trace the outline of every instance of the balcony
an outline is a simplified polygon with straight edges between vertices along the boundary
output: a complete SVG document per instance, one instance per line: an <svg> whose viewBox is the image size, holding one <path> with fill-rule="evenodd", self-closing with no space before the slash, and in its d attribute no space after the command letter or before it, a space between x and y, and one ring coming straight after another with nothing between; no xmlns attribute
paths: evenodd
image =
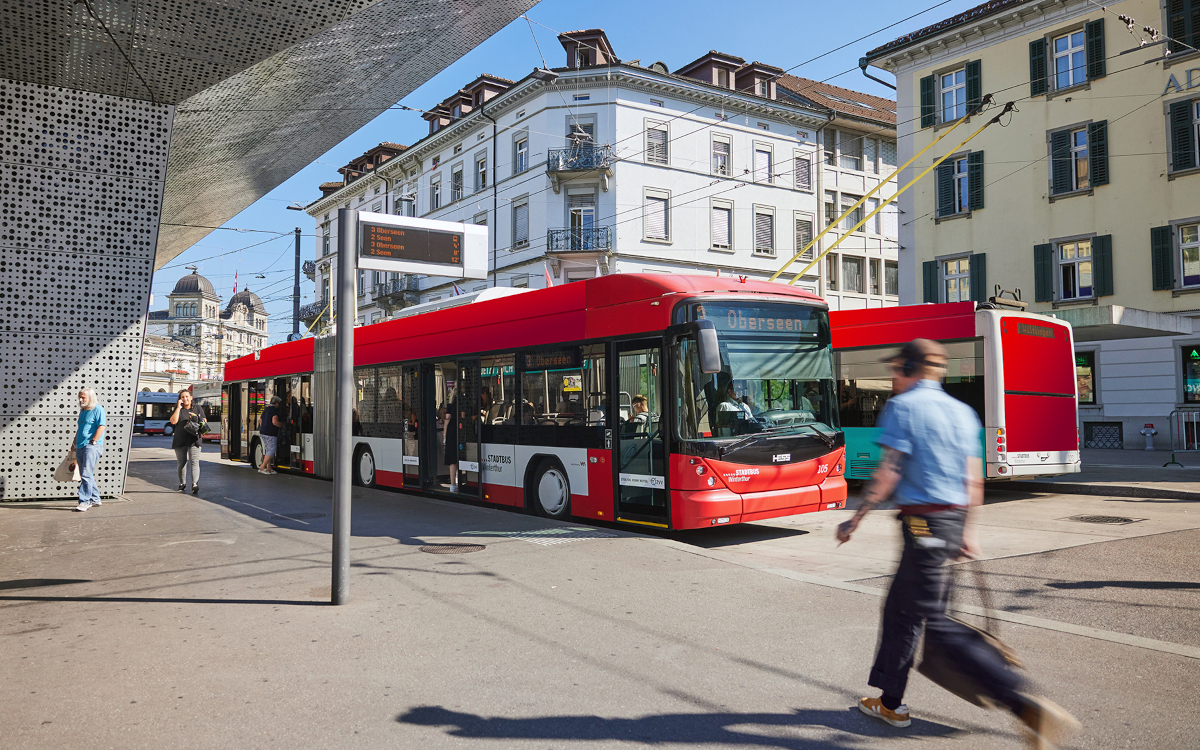
<svg viewBox="0 0 1200 750"><path fill-rule="evenodd" d="M307 278L311 281L315 280L316 267L314 261L310 260L304 260L302 267L302 271Z"/></svg>
<svg viewBox="0 0 1200 750"><path fill-rule="evenodd" d="M611 248L611 227L597 227L585 229L550 229L547 233L547 252L609 252Z"/></svg>
<svg viewBox="0 0 1200 750"><path fill-rule="evenodd" d="M324 313L323 317L328 318L329 314L325 309L325 302L315 302L301 306L299 314L300 321L306 325L310 325Z"/></svg>
<svg viewBox="0 0 1200 750"><path fill-rule="evenodd" d="M586 173L596 173L600 175L603 190L608 191L607 179L613 175L612 166L616 160L612 149L608 146L597 146L593 144L581 144L562 149L548 149L547 154L547 171L552 181L552 186L555 193L559 192L562 175L579 176Z"/></svg>
<svg viewBox="0 0 1200 750"><path fill-rule="evenodd" d="M417 278L410 276L403 277L378 283L373 286L373 301L382 308L387 316L404 307L419 303Z"/></svg>

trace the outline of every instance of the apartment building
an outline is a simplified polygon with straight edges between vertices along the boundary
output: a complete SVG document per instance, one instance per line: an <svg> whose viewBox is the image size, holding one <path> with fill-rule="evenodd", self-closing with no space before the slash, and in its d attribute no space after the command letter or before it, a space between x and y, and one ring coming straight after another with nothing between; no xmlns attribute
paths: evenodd
<svg viewBox="0 0 1200 750"><path fill-rule="evenodd" d="M1020 290L1031 311L1055 315L1074 324L1083 447L1145 447L1139 432L1150 423L1160 432L1155 444L1167 448L1171 413L1200 407L1200 338L1193 329L1200 310L1200 55L1200 0L1125 0L1101 6L1086 0L994 0L869 51L863 61L895 74L898 85L900 161L905 161L961 116L971 114L962 138L1000 111L980 106L984 95L995 91L997 104L1015 99L1018 110L981 134L901 198L900 300L903 304L989 299L996 289ZM899 176L903 184L947 151L938 146ZM1168 37L1154 36L1143 27L1163 29ZM943 143L960 143L957 132Z"/></svg>
<svg viewBox="0 0 1200 750"><path fill-rule="evenodd" d="M336 280L337 208L346 207L490 226L490 274L485 281L457 281L438 277L394 278L371 271L360 274L357 323L380 321L402 306L495 286L538 287L618 272L720 274L767 278L807 244L822 227L895 169L894 102L788 75L776 67L713 50L672 72L663 62L620 61L602 29L560 35L566 65L552 70L537 70L518 81L483 74L423 114L430 133L409 147L383 143L342 169L343 181L322 184L323 196L305 208L318 224L316 260L311 268L318 299L303 315L326 324ZM896 214L889 211L850 234L827 262L814 266L797 284L828 297L833 307L881 306L898 303ZM849 222L825 235L830 244L857 222ZM799 273L817 253L813 249L788 274Z"/></svg>

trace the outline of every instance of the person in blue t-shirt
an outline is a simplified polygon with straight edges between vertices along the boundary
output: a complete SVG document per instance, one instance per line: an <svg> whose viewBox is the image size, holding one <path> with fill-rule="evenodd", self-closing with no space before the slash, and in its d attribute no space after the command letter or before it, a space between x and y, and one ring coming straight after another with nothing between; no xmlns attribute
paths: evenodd
<svg viewBox="0 0 1200 750"><path fill-rule="evenodd" d="M1009 709L1023 724L1032 747L1048 750L1059 745L1079 724L1072 716L1047 699L1027 694L1024 680L995 650L983 646L968 627L946 615L951 585L946 566L960 558L978 558L978 545L968 519L969 509L983 503L981 424L973 409L941 389L949 358L945 346L927 339L915 339L890 358L894 395L889 399L880 418L878 443L884 450L883 461L863 493L859 509L851 519L839 525L836 535L840 543L848 541L867 512L890 497L899 508L903 543L902 556L885 601L879 647L867 684L883 691L879 698L862 698L857 706L864 713L898 727L910 726L910 713L902 700L923 627L927 651L932 643L970 677L992 703Z"/></svg>
<svg viewBox="0 0 1200 750"><path fill-rule="evenodd" d="M95 390L91 388L83 388L78 395L80 407L77 429L72 443L80 473L79 502L76 510L82 512L87 510L93 505L98 506L102 504L99 490L94 475L103 447L103 438L106 428L105 409L99 404Z"/></svg>

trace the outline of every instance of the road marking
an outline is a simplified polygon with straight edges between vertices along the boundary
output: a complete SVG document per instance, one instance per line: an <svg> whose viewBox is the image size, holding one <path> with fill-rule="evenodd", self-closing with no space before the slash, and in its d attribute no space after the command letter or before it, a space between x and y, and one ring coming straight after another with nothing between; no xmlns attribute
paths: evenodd
<svg viewBox="0 0 1200 750"><path fill-rule="evenodd" d="M219 539L196 539L192 540L186 540L170 542L159 545L159 548L169 546L191 543L210 542L231 545L236 543L235 540Z"/></svg>
<svg viewBox="0 0 1200 750"><path fill-rule="evenodd" d="M993 618L1001 621L1111 642L1200 660L1200 647L1190 646L1027 615L996 610L990 613ZM863 585L754 563L720 551L695 547L673 540L652 538L656 542L697 555L765 573L815 585L863 594L881 598L887 595L887 589ZM980 616L987 616L983 608L970 605L951 605L950 610Z"/></svg>

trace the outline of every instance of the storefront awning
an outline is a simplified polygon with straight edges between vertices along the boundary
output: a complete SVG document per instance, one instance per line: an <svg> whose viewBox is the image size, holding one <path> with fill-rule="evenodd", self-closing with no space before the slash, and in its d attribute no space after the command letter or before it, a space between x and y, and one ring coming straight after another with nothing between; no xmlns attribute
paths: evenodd
<svg viewBox="0 0 1200 750"><path fill-rule="evenodd" d="M1117 305L1101 305L1056 310L1053 315L1070 323L1074 331L1074 341L1081 342L1161 336L1187 335L1193 333L1193 319L1174 314L1154 312Z"/></svg>

